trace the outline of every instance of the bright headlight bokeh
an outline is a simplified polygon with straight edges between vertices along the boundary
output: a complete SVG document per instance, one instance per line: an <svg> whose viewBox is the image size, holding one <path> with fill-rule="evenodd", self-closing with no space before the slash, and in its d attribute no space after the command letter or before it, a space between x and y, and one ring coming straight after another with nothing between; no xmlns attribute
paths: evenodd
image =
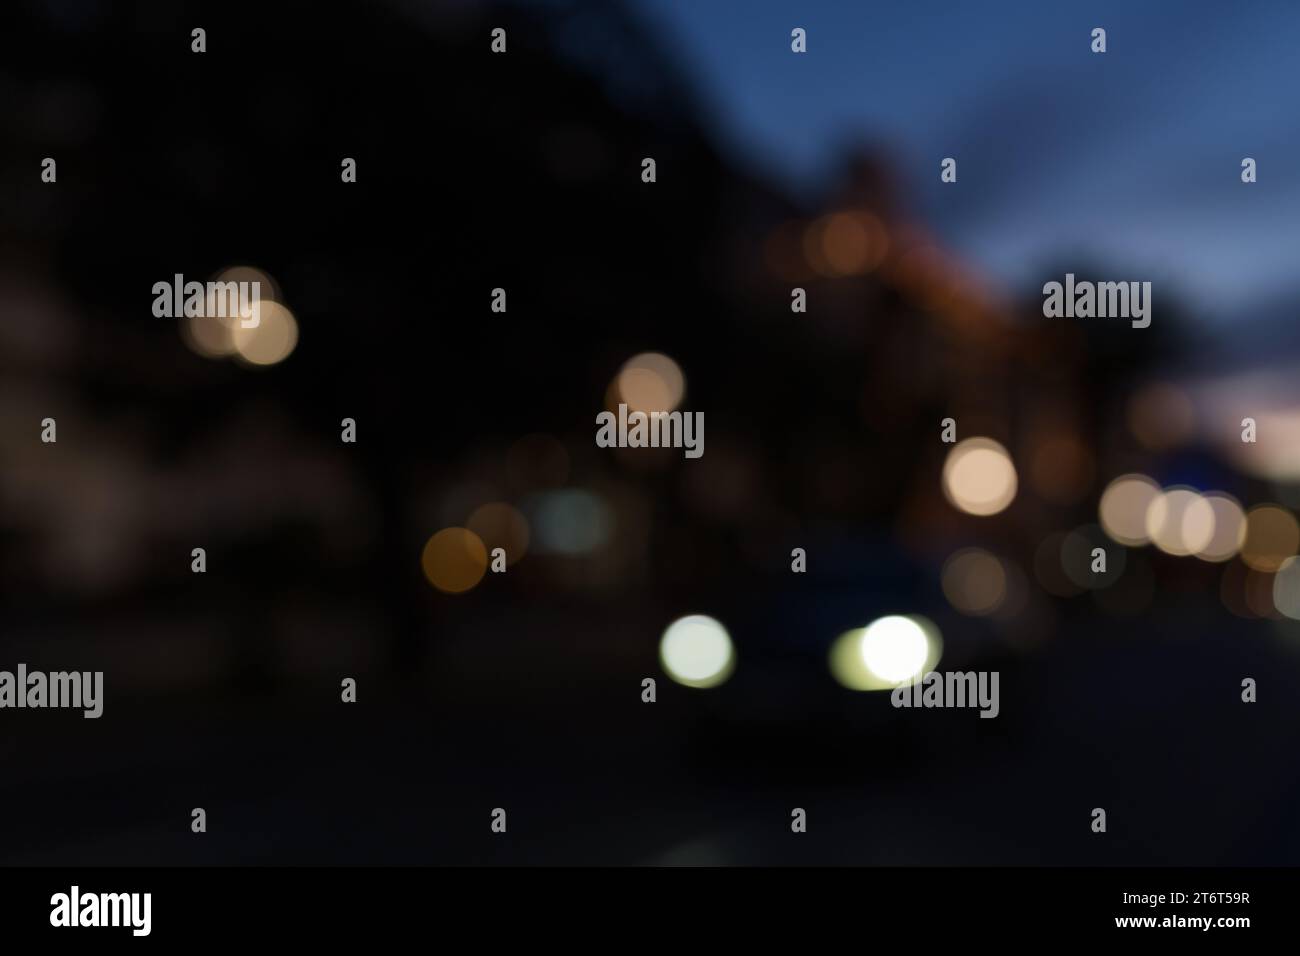
<svg viewBox="0 0 1300 956"><path fill-rule="evenodd" d="M730 637L720 622L706 615L691 615L679 619L670 624L661 637L659 652L661 663L666 673L675 681L689 687L708 688L718 686L729 678L735 666L735 653Z"/></svg>
<svg viewBox="0 0 1300 956"><path fill-rule="evenodd" d="M888 690L900 685L914 683L938 664L942 651L942 641L939 631L931 621L918 615L890 615L876 620L866 627L851 630L839 636L831 647L829 663L832 674L841 685L853 690Z"/></svg>

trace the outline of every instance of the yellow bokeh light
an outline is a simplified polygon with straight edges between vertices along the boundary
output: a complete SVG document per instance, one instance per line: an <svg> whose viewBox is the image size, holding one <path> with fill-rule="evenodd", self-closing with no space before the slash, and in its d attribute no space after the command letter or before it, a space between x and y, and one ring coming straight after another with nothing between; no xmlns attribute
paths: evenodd
<svg viewBox="0 0 1300 956"><path fill-rule="evenodd" d="M959 443L949 452L943 468L943 488L945 495L954 506L970 514L982 516L993 515L1005 509L1015 497L1017 486L1016 470L1007 451L1000 443L988 438L971 438Z"/></svg>
<svg viewBox="0 0 1300 956"><path fill-rule="evenodd" d="M1166 553L1177 556L1186 556L1205 549L1214 537L1215 525L1215 512L1209 502L1192 488L1172 488L1154 497L1148 507L1146 517L1146 532L1155 546Z"/></svg>
<svg viewBox="0 0 1300 956"><path fill-rule="evenodd" d="M180 320L182 335L187 345L196 353L207 358L223 358L236 353L233 335L234 318L214 315L184 317Z"/></svg>
<svg viewBox="0 0 1300 956"><path fill-rule="evenodd" d="M886 690L918 680L938 664L942 651L942 639L937 628L931 621L918 615L891 615L877 620L867 627L854 629L841 634L831 646L828 663L834 679L848 689L862 691Z"/></svg>
<svg viewBox="0 0 1300 956"><path fill-rule="evenodd" d="M1196 557L1212 562L1220 562L1228 560L1239 552L1245 540L1246 530L1245 514L1239 503L1232 497L1220 492L1215 492L1204 495L1204 500L1208 503L1214 514L1214 527L1213 534L1205 545L1195 551Z"/></svg>
<svg viewBox="0 0 1300 956"><path fill-rule="evenodd" d="M689 615L671 623L661 637L659 648L660 661L666 673L675 681L685 686L702 689L718 686L729 678L735 667L735 653L730 637L720 622L706 615Z"/></svg>
<svg viewBox="0 0 1300 956"><path fill-rule="evenodd" d="M846 276L871 272L879 266L888 251L888 236L885 228L877 217L866 211L845 211L830 214L819 219L810 226L806 234L805 247L809 262L820 272L829 276Z"/></svg>
<svg viewBox="0 0 1300 956"><path fill-rule="evenodd" d="M471 589L476 586L485 574L487 566L487 552L482 541L474 532L464 528L453 527L442 529L431 537L424 547L421 563L426 578L437 589L447 593L460 593Z"/></svg>
<svg viewBox="0 0 1300 956"><path fill-rule="evenodd" d="M1288 558L1296 555L1300 542L1300 526L1288 510L1278 505L1266 504L1251 509L1246 516L1246 531L1241 550L1242 560L1255 571L1276 572Z"/></svg>
<svg viewBox="0 0 1300 956"><path fill-rule="evenodd" d="M677 363L662 353L647 352L636 355L626 362L614 380L612 392L619 402L626 404L630 411L655 412L671 412L679 406L684 396L686 379Z"/></svg>
<svg viewBox="0 0 1300 956"><path fill-rule="evenodd" d="M264 271L255 267L242 265L238 265L223 269L214 277L214 281L225 283L232 282L257 283L258 296L260 301L283 301L278 284L273 277Z"/></svg>
<svg viewBox="0 0 1300 956"><path fill-rule="evenodd" d="M206 290L204 316L179 316L182 337L191 350L204 357L216 359L239 355L235 332L237 325L254 318L253 307L241 299L242 308L239 315L222 314L229 310L230 299L208 283ZM279 289L272 276L252 266L234 266L222 270L213 276L211 282L223 284L233 283L256 284L257 306L257 318L265 310L267 303L280 301ZM260 346L265 349L274 342L277 335L283 335L285 330L281 328ZM251 345L251 337L245 336L243 340ZM271 364L254 360L253 364ZM293 331L296 342L296 322Z"/></svg>
<svg viewBox="0 0 1300 956"><path fill-rule="evenodd" d="M1146 516L1151 503L1161 494L1160 487L1151 479L1141 474L1128 474L1117 478L1108 485L1101 497L1099 507L1099 519L1103 528L1110 537L1119 543L1130 546L1140 546L1151 542L1146 523Z"/></svg>
<svg viewBox="0 0 1300 956"><path fill-rule="evenodd" d="M273 300L263 300L259 304L260 320L254 327L244 327L243 322L233 323L231 329L232 341L239 358L251 365L260 366L274 365L284 360L295 349L298 338L298 323L288 308Z"/></svg>

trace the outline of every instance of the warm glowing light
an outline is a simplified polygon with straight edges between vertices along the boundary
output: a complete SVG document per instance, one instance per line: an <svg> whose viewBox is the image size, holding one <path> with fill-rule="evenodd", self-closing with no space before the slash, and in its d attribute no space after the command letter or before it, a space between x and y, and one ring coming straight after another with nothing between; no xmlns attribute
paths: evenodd
<svg viewBox="0 0 1300 956"><path fill-rule="evenodd" d="M1246 516L1246 532L1241 548L1242 560L1255 571L1269 572L1277 571L1286 559L1295 555L1300 544L1300 526L1289 511L1279 505L1265 504L1251 509Z"/></svg>
<svg viewBox="0 0 1300 956"><path fill-rule="evenodd" d="M215 315L183 317L180 321L183 338L192 351L206 358L224 358L235 353L233 334L234 319Z"/></svg>
<svg viewBox="0 0 1300 956"><path fill-rule="evenodd" d="M864 629L859 628L841 634L831 645L828 662L831 673L835 680L843 686L851 690L863 691L881 689L880 684L867 669L861 653L861 639Z"/></svg>
<svg viewBox="0 0 1300 956"><path fill-rule="evenodd" d="M185 316L180 318L181 333L186 344L199 355L215 359L239 355L239 348L236 338L236 326L255 317L251 304L241 300L242 309L239 315L224 315L231 301L209 285L203 316ZM235 266L224 269L212 277L211 283L256 283L258 303L257 314L258 319L267 303L280 301L279 288L272 277L261 270L248 266ZM273 331L273 336L261 344L263 349L274 343L274 336L284 334L284 327ZM252 337L244 335L242 341L251 342ZM296 342L296 322L292 335ZM249 360L256 364L272 364Z"/></svg>
<svg viewBox="0 0 1300 956"><path fill-rule="evenodd" d="M878 619L867 627L862 634L860 648L863 661L873 675L891 686L895 686L922 676L931 655L930 643L925 630L915 619L894 615Z"/></svg>
<svg viewBox="0 0 1300 956"><path fill-rule="evenodd" d="M878 218L868 212L844 211L824 216L812 224L806 233L805 246L808 260L818 271L830 276L845 276L870 272L880 265L888 249L887 232Z"/></svg>
<svg viewBox="0 0 1300 956"><path fill-rule="evenodd" d="M1007 577L1001 561L989 552L976 548L968 548L955 553L946 562L941 577L944 594L955 609L969 615L981 616L990 614L999 609L1007 595Z"/></svg>
<svg viewBox="0 0 1300 956"><path fill-rule="evenodd" d="M481 539L473 532L464 528L444 528L432 536L426 544L422 556L422 568L427 579L439 590L449 593L458 593L470 590L480 582L487 568L487 552Z"/></svg>
<svg viewBox="0 0 1300 956"><path fill-rule="evenodd" d="M264 271L252 266L237 265L223 269L213 277L213 281L225 283L232 282L258 283L259 301L271 301L284 302L279 287L274 278Z"/></svg>
<svg viewBox="0 0 1300 956"><path fill-rule="evenodd" d="M233 323L231 329L233 345L240 358L251 365L264 366L276 364L284 360L295 348L298 338L298 323L288 308L275 301L266 300L259 303L260 320L256 326L246 329L242 321Z"/></svg>
<svg viewBox="0 0 1300 956"><path fill-rule="evenodd" d="M1245 514L1239 503L1231 496L1215 491L1204 496L1205 500L1210 506L1214 514L1214 531L1209 541L1201 548L1194 551L1197 557L1210 562L1221 562L1230 559L1240 551L1245 540L1246 530Z"/></svg>
<svg viewBox="0 0 1300 956"><path fill-rule="evenodd" d="M1139 546L1151 542L1146 525L1147 512L1154 499L1161 494L1159 486L1148 477L1138 474L1128 474L1117 478L1108 485L1101 497L1099 507L1099 519L1107 534L1117 542L1130 546Z"/></svg>
<svg viewBox="0 0 1300 956"><path fill-rule="evenodd" d="M676 409L682 401L685 390L685 378L679 366L669 357L660 353L647 352L636 355L625 363L615 379L613 391L619 402L626 403L630 411L642 411L647 413L657 411L670 412Z"/></svg>
<svg viewBox="0 0 1300 956"><path fill-rule="evenodd" d="M921 616L889 616L877 620L866 628L857 628L841 634L830 647L829 664L833 677L844 687L860 691L885 690L920 679L938 664L942 649L942 638L933 623Z"/></svg>
<svg viewBox="0 0 1300 956"><path fill-rule="evenodd" d="M943 487L945 495L954 506L968 513L981 516L993 515L1005 509L1016 496L1017 478L1015 468L1005 448L996 441L986 438L971 438L959 443L950 451L943 468Z"/></svg>
<svg viewBox="0 0 1300 956"><path fill-rule="evenodd" d="M666 673L675 681L689 687L706 688L717 686L729 678L735 666L734 648L726 630L716 619L702 615L691 615L676 620L663 632L659 647L660 661Z"/></svg>
<svg viewBox="0 0 1300 956"><path fill-rule="evenodd" d="M1215 529L1215 512L1209 502L1192 488L1172 488L1153 498L1146 512L1146 531L1155 546L1166 553L1177 556L1186 556L1204 549L1213 538Z"/></svg>

